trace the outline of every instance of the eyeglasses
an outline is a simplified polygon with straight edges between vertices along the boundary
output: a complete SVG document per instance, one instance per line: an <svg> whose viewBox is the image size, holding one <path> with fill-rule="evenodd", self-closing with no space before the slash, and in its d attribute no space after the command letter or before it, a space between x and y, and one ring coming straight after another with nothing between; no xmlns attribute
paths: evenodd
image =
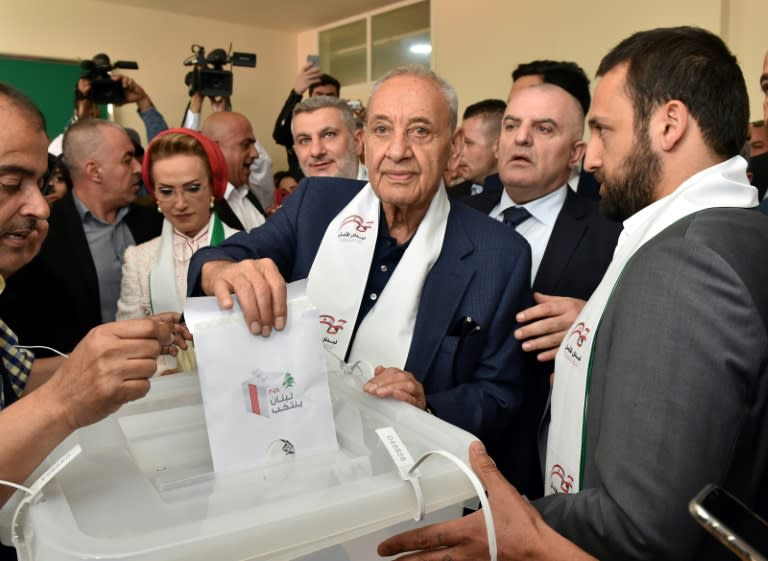
<svg viewBox="0 0 768 561"><path fill-rule="evenodd" d="M183 196L197 196L206 185L197 182L184 185L181 188L168 186L163 185L156 188L156 195L158 199L169 199L175 196L177 193Z"/></svg>

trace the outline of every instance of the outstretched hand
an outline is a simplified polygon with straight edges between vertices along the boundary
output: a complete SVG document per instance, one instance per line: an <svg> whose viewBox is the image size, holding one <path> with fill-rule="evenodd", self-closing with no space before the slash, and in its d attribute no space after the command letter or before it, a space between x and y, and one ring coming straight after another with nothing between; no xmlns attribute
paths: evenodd
<svg viewBox="0 0 768 561"><path fill-rule="evenodd" d="M494 519L499 561L520 561L530 559L543 561L568 559L572 561L596 561L592 557L547 526L536 509L509 484L500 473L480 442L474 442L470 447L470 462L473 469L486 488ZM389 556L407 552L413 552L397 559L405 561L477 561L490 559L483 513L479 511L462 518L428 526L400 534L386 540L377 547L380 556Z"/></svg>

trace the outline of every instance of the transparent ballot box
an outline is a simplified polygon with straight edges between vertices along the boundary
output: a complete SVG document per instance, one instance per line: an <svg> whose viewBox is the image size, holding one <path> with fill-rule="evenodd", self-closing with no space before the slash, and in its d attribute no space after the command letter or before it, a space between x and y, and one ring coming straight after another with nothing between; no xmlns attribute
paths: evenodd
<svg viewBox="0 0 768 561"><path fill-rule="evenodd" d="M384 537L417 525L414 518L420 510L412 484L401 477L394 462L375 430L391 426L415 460L428 450L446 450L467 463L468 447L474 436L409 405L389 399L383 400L363 393L361 379L354 375L328 372L339 450L310 456L279 453L271 464L239 472L222 474L213 471L198 380L194 372L153 379L151 393L98 423L74 433L49 456L30 482L78 443L83 451L44 487L41 495L20 510L15 528L11 528L11 517L22 493L18 492L2 511L0 537L9 545L14 531L20 560L59 561L90 559L119 559L125 561L215 560L220 561L271 560L349 561L376 559L375 545ZM435 454L418 466L418 479L427 516L418 525L460 515L462 503L476 494L470 482L455 464Z"/></svg>

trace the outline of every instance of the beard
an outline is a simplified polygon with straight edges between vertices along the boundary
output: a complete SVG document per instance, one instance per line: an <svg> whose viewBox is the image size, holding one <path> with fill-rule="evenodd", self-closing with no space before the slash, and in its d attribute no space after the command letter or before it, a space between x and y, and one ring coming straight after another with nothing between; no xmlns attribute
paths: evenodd
<svg viewBox="0 0 768 561"><path fill-rule="evenodd" d="M601 190L600 211L604 216L617 221L623 221L642 209L654 202L655 189L662 175L662 163L660 157L652 150L647 130L638 131L635 146L635 152L624 158L616 172L610 175L601 170L595 171L595 177L602 186Z"/></svg>

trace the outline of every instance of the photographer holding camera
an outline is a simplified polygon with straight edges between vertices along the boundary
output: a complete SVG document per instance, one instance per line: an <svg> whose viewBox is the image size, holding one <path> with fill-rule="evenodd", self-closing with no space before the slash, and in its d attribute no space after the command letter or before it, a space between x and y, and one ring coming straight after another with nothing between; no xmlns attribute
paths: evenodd
<svg viewBox="0 0 768 561"><path fill-rule="evenodd" d="M111 79L122 84L124 95L123 103L115 103L121 105L129 103L136 103L137 113L144 123L148 142L160 132L166 130L168 126L164 118L155 107L151 99L142 86L133 79L127 76L119 74L112 74ZM78 118L98 117L97 111L98 107L90 97L91 83L87 78L81 78L77 85L77 92L83 96L76 103L76 114Z"/></svg>
<svg viewBox="0 0 768 561"><path fill-rule="evenodd" d="M112 80L116 85L105 89L103 75L94 75L93 70L87 70L84 66L84 73L75 86L75 93L74 114L65 127L65 131L75 122L80 119L93 118L99 118L99 111L98 104L106 102L121 105L128 103L136 103L138 114L145 126L147 141L151 141L158 133L168 128L165 119L155 107L151 99L142 86L133 79L127 76L119 74L106 74L106 79ZM55 155L61 155L63 132L49 144L49 152ZM97 55L93 60L100 60L99 57L105 57L109 68L109 59L104 55ZM98 92L93 91L93 82L98 84ZM134 147L139 149L140 145Z"/></svg>

